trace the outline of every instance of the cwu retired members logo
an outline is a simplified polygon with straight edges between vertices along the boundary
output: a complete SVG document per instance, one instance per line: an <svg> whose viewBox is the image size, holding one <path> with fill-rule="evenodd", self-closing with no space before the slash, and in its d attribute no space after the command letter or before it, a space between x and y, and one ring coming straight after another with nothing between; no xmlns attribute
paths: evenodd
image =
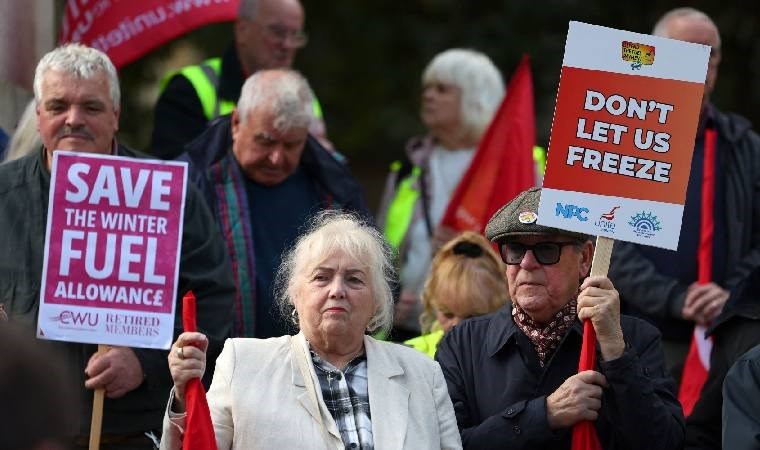
<svg viewBox="0 0 760 450"><path fill-rule="evenodd" d="M628 223L633 228L634 234L640 237L649 238L653 236L659 231L661 230L660 222L657 216L649 212L640 212L631 217Z"/></svg>

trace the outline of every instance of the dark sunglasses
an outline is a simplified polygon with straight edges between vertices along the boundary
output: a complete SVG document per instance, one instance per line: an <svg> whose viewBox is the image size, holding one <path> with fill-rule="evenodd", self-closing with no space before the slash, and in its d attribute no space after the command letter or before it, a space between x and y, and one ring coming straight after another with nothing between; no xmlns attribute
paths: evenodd
<svg viewBox="0 0 760 450"><path fill-rule="evenodd" d="M564 242L540 242L532 245L528 245L516 242L505 242L499 244L499 249L502 260L509 265L517 265L521 263L527 251L531 250L536 260L543 265L552 265L557 263L560 259L563 247L570 245L577 245L578 241L566 241Z"/></svg>

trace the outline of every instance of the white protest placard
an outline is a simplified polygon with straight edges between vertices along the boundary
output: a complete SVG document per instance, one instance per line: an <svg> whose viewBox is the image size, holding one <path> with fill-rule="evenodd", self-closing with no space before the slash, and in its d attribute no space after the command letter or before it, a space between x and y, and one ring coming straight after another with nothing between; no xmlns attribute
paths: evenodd
<svg viewBox="0 0 760 450"><path fill-rule="evenodd" d="M150 348L169 348L173 339L175 306L187 179L187 164L182 162L156 161L72 152L56 151L53 159L37 334L39 338L76 342Z"/></svg>
<svg viewBox="0 0 760 450"><path fill-rule="evenodd" d="M547 226L670 249L677 248L696 132L711 47L571 21L569 28L537 221Z"/></svg>

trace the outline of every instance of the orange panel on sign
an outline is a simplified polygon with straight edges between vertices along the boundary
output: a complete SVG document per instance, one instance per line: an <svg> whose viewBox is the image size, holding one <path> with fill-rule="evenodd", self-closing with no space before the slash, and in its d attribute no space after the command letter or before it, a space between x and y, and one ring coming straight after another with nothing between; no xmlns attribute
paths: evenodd
<svg viewBox="0 0 760 450"><path fill-rule="evenodd" d="M680 204L684 203L698 118L704 84L567 67L563 67L561 75L548 158L548 168L543 186L555 189Z"/></svg>

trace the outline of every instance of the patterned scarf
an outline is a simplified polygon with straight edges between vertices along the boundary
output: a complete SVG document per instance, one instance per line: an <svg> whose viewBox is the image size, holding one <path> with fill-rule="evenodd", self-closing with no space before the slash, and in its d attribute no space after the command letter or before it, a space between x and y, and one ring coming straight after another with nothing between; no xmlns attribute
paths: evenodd
<svg viewBox="0 0 760 450"><path fill-rule="evenodd" d="M234 300L233 337L255 337L256 278L255 273L255 258L253 248L253 235L250 224L249 202L245 190L245 181L236 162L230 153L215 164L210 167L210 176L217 200L216 206L219 223L231 260L236 288L236 292Z"/></svg>
<svg viewBox="0 0 760 450"><path fill-rule="evenodd" d="M560 343L565 334L573 324L576 319L577 300L573 299L557 312L552 320L547 324L542 326L533 320L525 311L521 309L517 303L513 303L512 313L513 319L518 328L530 339L538 356L541 367L544 366L548 357L556 348Z"/></svg>

